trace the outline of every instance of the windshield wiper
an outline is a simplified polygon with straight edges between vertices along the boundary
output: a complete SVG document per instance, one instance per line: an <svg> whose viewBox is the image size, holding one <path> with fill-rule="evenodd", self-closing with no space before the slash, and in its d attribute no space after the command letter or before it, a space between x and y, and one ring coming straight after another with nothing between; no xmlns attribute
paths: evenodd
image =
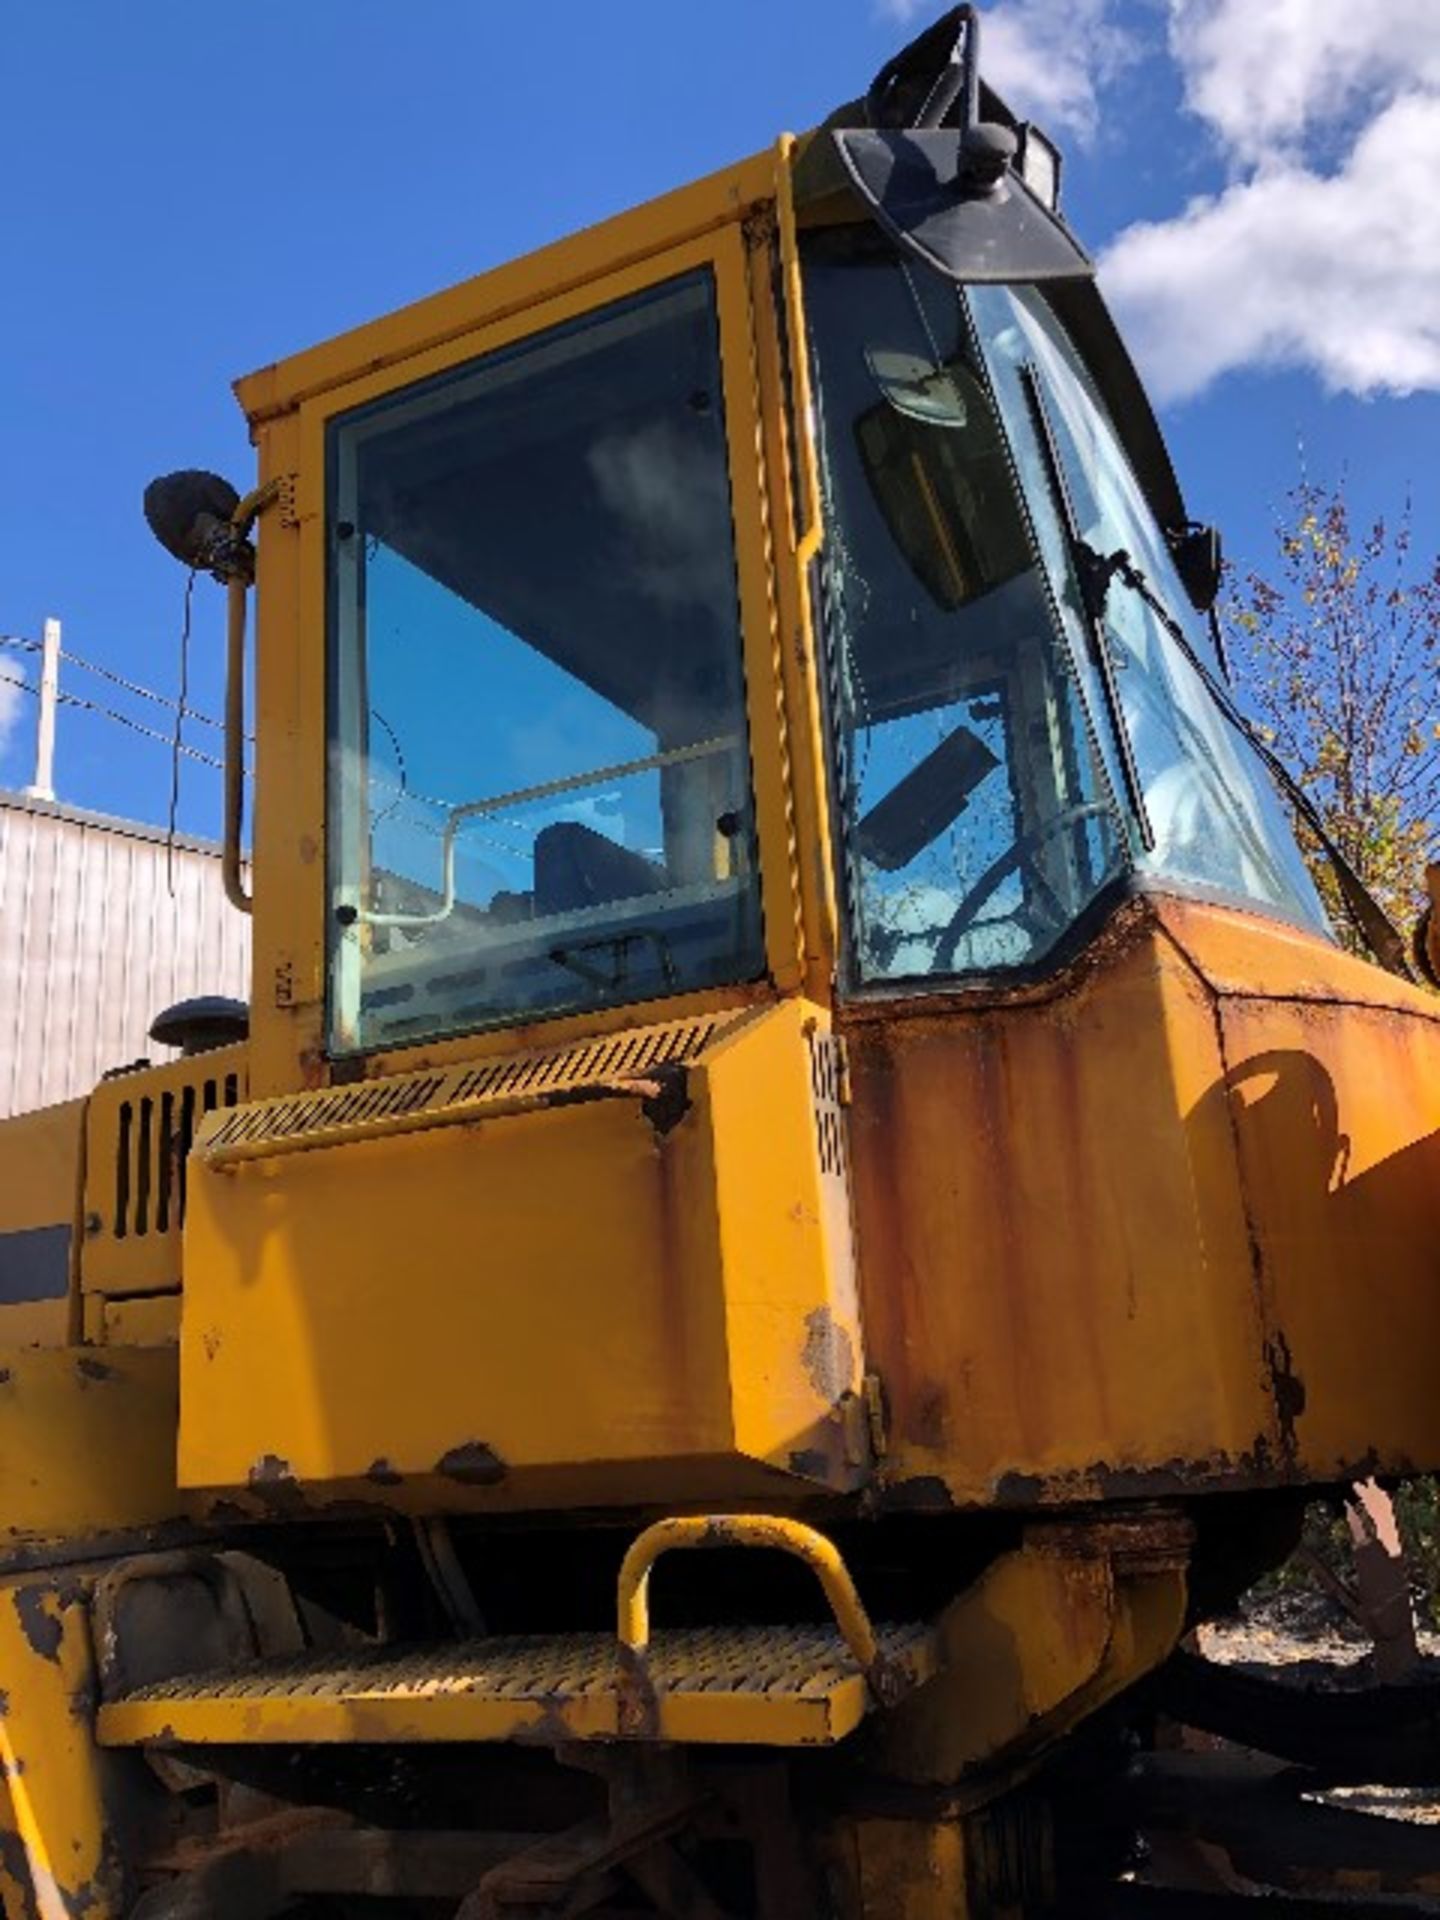
<svg viewBox="0 0 1440 1920"><path fill-rule="evenodd" d="M1116 578L1142 599L1187 660L1224 718L1248 742L1315 837L1332 868L1347 914L1377 961L1394 974L1413 982L1405 941L1328 832L1316 806L1206 662L1142 570L1123 549L1107 556L1095 549L1080 532L1036 369L1027 364L1018 371L1063 529L1086 618L1088 638L1120 750L1122 770L1147 851L1155 846L1116 682L1105 621L1110 586Z"/></svg>
<svg viewBox="0 0 1440 1920"><path fill-rule="evenodd" d="M1126 793L1144 850L1154 851L1156 844L1120 693L1104 616L1109 583L1104 560L1086 541L1080 531L1045 400L1035 369L1028 364L1019 367L1019 377L1081 598L1089 654L1098 677L1120 763Z"/></svg>
<svg viewBox="0 0 1440 1920"><path fill-rule="evenodd" d="M1224 718L1246 739L1314 835L1333 870L1347 913L1376 960L1393 974L1414 981L1404 939L1330 835L1316 806L1257 728L1239 708L1229 690L1213 671L1158 594L1148 577L1123 548L1106 557L1082 540L1088 570L1103 609L1112 582L1118 579L1144 602L1188 661Z"/></svg>

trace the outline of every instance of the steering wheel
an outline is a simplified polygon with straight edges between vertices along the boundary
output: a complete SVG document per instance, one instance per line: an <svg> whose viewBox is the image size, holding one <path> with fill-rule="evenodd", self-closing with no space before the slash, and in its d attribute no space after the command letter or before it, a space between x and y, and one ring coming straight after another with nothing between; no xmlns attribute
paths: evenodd
<svg viewBox="0 0 1440 1920"><path fill-rule="evenodd" d="M1090 802L1067 808L1020 837L985 870L963 898L939 937L930 965L932 975L953 972L955 950L961 937L972 927L981 908L999 886L1013 871L1028 875L1035 884L1058 907L1054 892L1034 861L1039 850L1060 833L1091 818L1112 814L1107 802Z"/></svg>

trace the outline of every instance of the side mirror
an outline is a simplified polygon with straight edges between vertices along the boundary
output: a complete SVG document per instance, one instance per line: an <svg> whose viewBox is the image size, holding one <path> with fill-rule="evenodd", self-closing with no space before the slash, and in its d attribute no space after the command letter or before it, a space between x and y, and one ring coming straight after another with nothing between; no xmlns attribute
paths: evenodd
<svg viewBox="0 0 1440 1920"><path fill-rule="evenodd" d="M1194 608L1201 613L1210 612L1217 600L1223 575L1223 553L1220 531L1213 526L1189 523L1182 527L1167 531L1166 537L1178 575Z"/></svg>
<svg viewBox="0 0 1440 1920"><path fill-rule="evenodd" d="M254 556L248 542L230 524L241 498L224 477L202 470L184 470L156 478L144 491L144 516L153 534L166 551L192 569L210 571L223 583L235 573L247 581L253 578Z"/></svg>
<svg viewBox="0 0 1440 1920"><path fill-rule="evenodd" d="M990 404L976 376L958 362L939 368L906 353L872 351L868 356L872 374L886 399L859 416L853 429L865 478L896 545L937 605L947 611L959 609L1026 570L1032 564L1028 535L1015 501L1004 449Z"/></svg>

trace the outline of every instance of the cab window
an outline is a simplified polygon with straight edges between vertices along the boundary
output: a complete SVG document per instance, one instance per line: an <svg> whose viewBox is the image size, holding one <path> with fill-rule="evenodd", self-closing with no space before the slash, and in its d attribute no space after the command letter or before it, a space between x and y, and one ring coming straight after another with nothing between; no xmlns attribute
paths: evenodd
<svg viewBox="0 0 1440 1920"><path fill-rule="evenodd" d="M331 678L330 1044L338 1052L669 995L754 977L764 965L716 310L712 277L699 272L339 417L330 428L328 491Z"/></svg>

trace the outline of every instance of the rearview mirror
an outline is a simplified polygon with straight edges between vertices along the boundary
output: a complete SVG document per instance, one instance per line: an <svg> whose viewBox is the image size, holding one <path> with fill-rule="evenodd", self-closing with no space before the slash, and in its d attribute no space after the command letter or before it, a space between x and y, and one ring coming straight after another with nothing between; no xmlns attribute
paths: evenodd
<svg viewBox="0 0 1440 1920"><path fill-rule="evenodd" d="M938 606L949 612L966 605L1027 569L1033 563L1028 538L1015 498L1005 451L988 399L973 371L956 362L940 367L915 355L873 348L866 354L870 370L886 399L857 418L854 431L864 474L896 545Z"/></svg>

